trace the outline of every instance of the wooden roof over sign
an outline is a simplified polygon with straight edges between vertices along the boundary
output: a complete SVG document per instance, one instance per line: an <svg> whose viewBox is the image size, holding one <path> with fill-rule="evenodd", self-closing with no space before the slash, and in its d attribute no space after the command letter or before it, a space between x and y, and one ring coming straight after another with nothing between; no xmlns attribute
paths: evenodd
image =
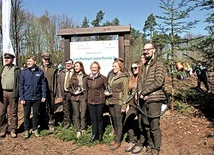
<svg viewBox="0 0 214 155"><path fill-rule="evenodd" d="M80 28L72 28L60 29L57 35L60 36L64 37L69 36L85 36L102 35L111 35L126 34L130 34L131 25L126 25L124 26L112 26L96 27Z"/></svg>

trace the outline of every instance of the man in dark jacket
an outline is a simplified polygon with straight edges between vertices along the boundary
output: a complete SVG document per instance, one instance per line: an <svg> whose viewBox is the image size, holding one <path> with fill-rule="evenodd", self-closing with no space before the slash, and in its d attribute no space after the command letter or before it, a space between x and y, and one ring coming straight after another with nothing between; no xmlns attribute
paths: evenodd
<svg viewBox="0 0 214 155"><path fill-rule="evenodd" d="M62 70L59 75L58 80L58 87L59 97L60 99L63 103L63 110L64 116L63 120L64 124L64 129L68 129L69 128L71 123L72 123L71 114L71 92L70 94L68 87L69 89L69 82L73 73L73 60L71 59L69 59L65 61L65 69Z"/></svg>
<svg viewBox="0 0 214 155"><path fill-rule="evenodd" d="M4 137L6 134L7 127L9 130L12 138L16 138L17 137L16 132L18 124L18 118L17 114L18 108L18 96L19 98L18 90L18 86L20 73L20 69L19 67L14 65L13 62L15 57L14 55L9 53L5 53L4 55L5 65L0 72L0 79L1 77L0 84L0 137ZM9 127L8 122L7 118L10 118L10 125ZM9 105L9 109L10 113L8 113L7 108Z"/></svg>
<svg viewBox="0 0 214 155"><path fill-rule="evenodd" d="M47 117L46 112L47 111L48 116L47 121L48 119L48 127L51 132L52 130L53 132L55 123L54 112L54 94L53 90L54 86L53 87L54 82L54 78L56 78L57 77L53 75L56 73L54 68L53 68L51 60L51 56L50 53L44 53L41 55L42 63L40 67L41 69L44 73L46 81L47 89L47 93L46 102L43 104L41 104L40 111L40 122L41 128L46 128L46 119L43 119Z"/></svg>
<svg viewBox="0 0 214 155"><path fill-rule="evenodd" d="M205 87L206 87L206 89L209 93L210 91L209 90L208 81L207 74L206 76L207 68L204 66L202 66L201 62L198 62L197 66L194 68L193 72L196 72L198 78L197 81L197 88L200 89L201 89L201 82L203 82Z"/></svg>
<svg viewBox="0 0 214 155"><path fill-rule="evenodd" d="M141 90L140 99L141 99L140 104L142 104L142 110L148 115L152 116L156 116L160 114L161 112L161 107L163 102L166 98L164 93L162 90L165 80L166 69L164 64L161 62L157 60L156 54L156 50L155 46L151 43L146 43L143 50L144 57L145 55L146 62L142 67L141 78L139 78L139 89ZM161 144L161 138L162 138L160 126L160 117L151 118L144 115L142 115L142 128L146 130L147 136L148 142L147 140L148 145L147 150L147 155L158 155L160 150Z"/></svg>
<svg viewBox="0 0 214 155"><path fill-rule="evenodd" d="M27 69L23 70L22 71L20 77L19 89L20 99L20 103L23 105L24 109L24 127L25 131L24 136L25 138L29 138L30 122L31 107L33 107L33 129L32 127L33 132L36 137L39 137L38 129L38 125L39 115L40 104L45 102L46 100L46 88L47 90L44 74L42 70L36 66L36 57L34 56L29 56L27 59Z"/></svg>

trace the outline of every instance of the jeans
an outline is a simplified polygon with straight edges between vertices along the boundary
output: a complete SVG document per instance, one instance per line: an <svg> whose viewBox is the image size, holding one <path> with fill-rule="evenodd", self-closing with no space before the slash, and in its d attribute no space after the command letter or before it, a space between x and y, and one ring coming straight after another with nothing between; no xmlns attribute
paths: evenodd
<svg viewBox="0 0 214 155"><path fill-rule="evenodd" d="M0 126L1 130L0 132L6 132L6 130L8 126L9 123L10 125L10 130L16 130L18 126L18 114L17 116L18 108L18 99L15 99L11 96L13 96L13 91L7 91L3 90L3 102L4 103L0 102ZM9 107L9 111L7 111L8 105Z"/></svg>
<svg viewBox="0 0 214 155"><path fill-rule="evenodd" d="M33 125L32 129L34 130L38 129L39 112L40 106L41 101L39 100L27 100L23 106L24 108L24 128L25 130L29 130L30 128L30 121L31 107L33 107L33 116L32 121Z"/></svg>
<svg viewBox="0 0 214 155"><path fill-rule="evenodd" d="M92 135L98 135L102 136L103 134L103 113L104 103L102 104L95 104L97 105L88 104L90 118L92 127Z"/></svg>

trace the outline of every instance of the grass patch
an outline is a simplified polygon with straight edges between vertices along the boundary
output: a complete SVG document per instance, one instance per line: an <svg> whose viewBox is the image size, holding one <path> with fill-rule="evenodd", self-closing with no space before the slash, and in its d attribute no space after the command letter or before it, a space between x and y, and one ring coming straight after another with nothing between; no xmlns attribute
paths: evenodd
<svg viewBox="0 0 214 155"><path fill-rule="evenodd" d="M58 125L60 126L57 126L53 132L52 132L48 130L42 130L40 133L41 136L47 136L51 134L53 134L54 138L57 138L63 141L71 141L77 145L80 146L85 146L90 147L95 145L100 144L98 140L93 141L95 142L90 142L90 141L92 134L92 127L90 126L88 126L86 131L84 132L80 138L77 138L76 135L76 128L73 126L65 130L63 129L63 125L61 124ZM111 136L112 128L109 124L105 129L105 131L103 135L103 141L102 143L107 145L114 140L114 136L112 134Z"/></svg>

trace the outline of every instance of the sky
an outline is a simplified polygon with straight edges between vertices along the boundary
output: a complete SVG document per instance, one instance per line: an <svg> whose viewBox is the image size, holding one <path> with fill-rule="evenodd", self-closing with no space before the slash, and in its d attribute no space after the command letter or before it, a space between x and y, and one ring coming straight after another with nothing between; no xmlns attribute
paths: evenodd
<svg viewBox="0 0 214 155"><path fill-rule="evenodd" d="M105 13L104 17L103 22L107 21L111 21L115 18L118 18L120 22L120 25L131 25L131 27L142 32L142 29L147 18L150 14L159 15L163 15L164 10L159 7L159 0L136 0L130 1L132 0L24 0L23 5L24 9L34 14L39 17L43 15L47 11L52 15L61 15L65 14L72 18L76 25L81 25L85 16L91 23L96 17L96 15L101 9L103 13ZM206 12L197 10L192 12L190 18L186 19L186 21L192 21L196 19L201 21L195 26L196 28L191 29L190 33L197 35L207 35L207 31L204 29L207 24L202 22L206 19ZM158 23L160 22L156 19Z"/></svg>

